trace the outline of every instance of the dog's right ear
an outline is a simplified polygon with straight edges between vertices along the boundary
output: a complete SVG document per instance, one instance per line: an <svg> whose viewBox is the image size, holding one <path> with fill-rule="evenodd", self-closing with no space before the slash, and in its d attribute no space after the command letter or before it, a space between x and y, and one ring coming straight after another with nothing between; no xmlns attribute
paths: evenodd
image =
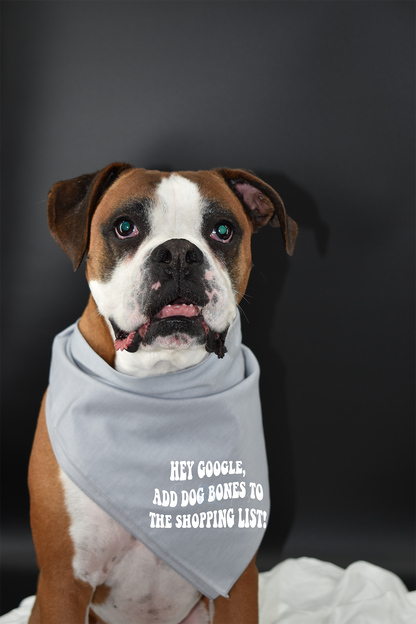
<svg viewBox="0 0 416 624"><path fill-rule="evenodd" d="M282 199L274 189L250 171L234 169L222 169L214 169L213 172L219 174L225 181L240 201L248 216L252 224L254 233L260 227L268 223L273 227L280 227L282 234L286 250L289 255L293 255L298 229L296 222L287 215Z"/></svg>
<svg viewBox="0 0 416 624"><path fill-rule="evenodd" d="M76 178L56 183L49 192L47 209L48 213L48 224L53 237L59 245L71 260L75 271L79 268L85 253L88 248L91 219L100 200L103 195L123 172L133 168L130 164L114 163L95 173L83 175Z"/></svg>

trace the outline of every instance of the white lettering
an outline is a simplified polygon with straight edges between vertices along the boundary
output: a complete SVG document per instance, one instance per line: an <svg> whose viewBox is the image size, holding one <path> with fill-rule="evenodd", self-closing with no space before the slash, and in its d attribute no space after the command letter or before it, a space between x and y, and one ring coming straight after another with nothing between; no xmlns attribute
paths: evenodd
<svg viewBox="0 0 416 624"><path fill-rule="evenodd" d="M197 473L198 473L198 477L202 479L205 475L205 472L204 461L200 461L198 464Z"/></svg>
<svg viewBox="0 0 416 624"><path fill-rule="evenodd" d="M218 484L216 487L215 496L218 501L222 500L223 496L223 488L222 484Z"/></svg>
<svg viewBox="0 0 416 624"><path fill-rule="evenodd" d="M187 461L188 473L188 480L192 480L192 468L194 464L194 461Z"/></svg>
<svg viewBox="0 0 416 624"><path fill-rule="evenodd" d="M171 461L171 472L170 479L171 481L175 481L179 480L179 462L177 461Z"/></svg>
<svg viewBox="0 0 416 624"><path fill-rule="evenodd" d="M222 528L227 526L226 521L226 513L227 513L225 509L220 509L222 510L218 510L218 528Z"/></svg>
<svg viewBox="0 0 416 624"><path fill-rule="evenodd" d="M153 504L155 505L159 505L159 507L162 503L160 495L159 489L155 488L155 495L153 500Z"/></svg>
<svg viewBox="0 0 416 624"><path fill-rule="evenodd" d="M256 494L257 500L261 501L262 500L264 495L263 493L263 489L261 484L257 484L256 487Z"/></svg>
<svg viewBox="0 0 416 624"><path fill-rule="evenodd" d="M196 504L197 500L197 495L195 489L191 489L189 493L189 503L192 507L193 506Z"/></svg>
<svg viewBox="0 0 416 624"><path fill-rule="evenodd" d="M213 502L215 499L215 486L211 485L209 485L208 488L208 502Z"/></svg>
<svg viewBox="0 0 416 624"><path fill-rule="evenodd" d="M180 466L180 480L186 480L186 461L181 461L179 462Z"/></svg>

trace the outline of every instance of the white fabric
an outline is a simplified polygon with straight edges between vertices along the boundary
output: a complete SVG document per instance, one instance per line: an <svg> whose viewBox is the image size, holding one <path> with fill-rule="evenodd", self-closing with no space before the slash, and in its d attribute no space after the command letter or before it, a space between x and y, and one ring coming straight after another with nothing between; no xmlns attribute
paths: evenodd
<svg viewBox="0 0 416 624"><path fill-rule="evenodd" d="M416 592L409 592L401 580L393 573L364 561L359 561L352 564L345 570L335 565L310 558L303 557L298 559L288 559L268 572L260 574L259 587L260 624L416 624Z"/></svg>
<svg viewBox="0 0 416 624"><path fill-rule="evenodd" d="M18 608L14 609L10 612L0 617L0 622L3 624L27 624L35 600L35 596L31 596L24 599L20 604Z"/></svg>
<svg viewBox="0 0 416 624"><path fill-rule="evenodd" d="M416 591L408 592L402 581L394 574L386 570L363 561L354 562L345 570L333 564L306 557L296 559L289 559L277 565L270 571L259 575L260 624L416 624ZM18 609L0 617L0 624L27 624L34 601L34 596L24 599Z"/></svg>

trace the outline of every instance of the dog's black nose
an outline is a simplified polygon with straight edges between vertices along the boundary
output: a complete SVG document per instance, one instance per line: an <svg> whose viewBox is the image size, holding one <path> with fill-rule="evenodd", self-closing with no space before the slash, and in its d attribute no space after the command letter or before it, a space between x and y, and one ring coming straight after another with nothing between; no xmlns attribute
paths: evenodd
<svg viewBox="0 0 416 624"><path fill-rule="evenodd" d="M179 272L185 275L189 274L191 267L190 265L203 263L203 255L201 251L196 245L185 239L171 239L166 241L154 249L151 254L151 259L154 263L166 265L163 270L168 274L172 274Z"/></svg>

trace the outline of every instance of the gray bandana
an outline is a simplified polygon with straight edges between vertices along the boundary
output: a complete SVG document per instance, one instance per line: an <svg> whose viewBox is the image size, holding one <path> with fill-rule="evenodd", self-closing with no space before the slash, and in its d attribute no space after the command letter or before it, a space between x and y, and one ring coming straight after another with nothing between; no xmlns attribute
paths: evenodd
<svg viewBox="0 0 416 624"><path fill-rule="evenodd" d="M241 343L240 319L238 313L226 338L227 354L221 361L213 354L197 366L175 373L145 378L135 378L114 370L92 350L74 324L58 335L54 342L46 409L48 429L55 455L62 469L75 484L112 517L206 596L214 600L219 595L225 596L252 559L262 539L268 519L269 509L268 477L258 388L259 370L257 361L251 351Z"/></svg>

